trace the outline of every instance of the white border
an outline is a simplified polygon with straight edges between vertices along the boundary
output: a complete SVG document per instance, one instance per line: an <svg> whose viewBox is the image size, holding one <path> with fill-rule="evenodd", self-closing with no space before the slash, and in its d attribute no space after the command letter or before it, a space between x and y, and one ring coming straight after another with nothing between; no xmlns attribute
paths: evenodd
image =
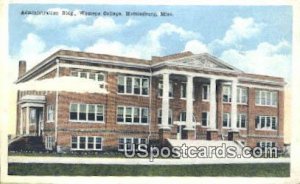
<svg viewBox="0 0 300 184"><path fill-rule="evenodd" d="M174 177L170 178L166 177L58 177L44 177L28 176L24 177L20 176L7 176L7 136L8 114L8 110L7 106L8 102L8 90L1 90L1 130L1 181L19 183L39 183L43 182L48 183L100 183L130 183L166 183L171 181L173 183L190 183L200 181L203 183L229 183L233 184L250 183L295 183L296 181L300 181L300 170L299 163L300 148L299 144L300 140L300 115L299 111L300 107L300 96L299 94L300 78L299 72L300 64L299 60L300 56L300 45L300 36L299 34L300 24L299 1L294 0L280 0L276 1L268 0L244 0L240 1L232 0L228 0L225 2L222 0L216 0L212 1L208 0L200 1L191 0L179 1L166 0L162 1L155 1L139 0L141 1L127 0L108 1L98 0L85 0L84 4L111 4L146 5L208 5L246 5L250 6L265 5L294 5L293 10L294 15L293 19L293 80L292 82L295 87L292 88L293 92L292 97L292 120L293 124L292 149L292 170L291 172L292 178L262 178L252 177L254 178L228 177ZM1 31L3 35L1 39L3 44L0 50L0 59L3 63L0 71L2 89L7 89L8 84L5 78L9 77L4 68L8 59L8 32L7 25L8 17L7 18L8 9L7 2L0 1L0 12L5 14L1 16L0 25ZM9 3L38 3L42 4L39 0L10 0ZM77 2L70 0L64 0L63 2L55 1L56 4L82 4L83 2ZM54 3L54 1L44 0L43 3Z"/></svg>

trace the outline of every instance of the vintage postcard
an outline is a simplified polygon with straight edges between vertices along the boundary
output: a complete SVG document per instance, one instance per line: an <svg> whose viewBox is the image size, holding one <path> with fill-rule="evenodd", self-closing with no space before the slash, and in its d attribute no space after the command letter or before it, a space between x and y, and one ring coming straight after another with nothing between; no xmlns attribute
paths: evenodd
<svg viewBox="0 0 300 184"><path fill-rule="evenodd" d="M195 181L211 183L298 183L290 166L295 162L291 159L292 133L292 107L294 44L295 35L294 26L297 2L284 2L276 4L269 2L258 4L225 3L213 4L197 2L157 3L138 2L111 3L105 2L58 3L50 2L42 4L27 2L3 2L4 19L7 23L7 59L3 66L5 93L1 142L1 182L14 183L119 183L138 182L189 183Z"/></svg>

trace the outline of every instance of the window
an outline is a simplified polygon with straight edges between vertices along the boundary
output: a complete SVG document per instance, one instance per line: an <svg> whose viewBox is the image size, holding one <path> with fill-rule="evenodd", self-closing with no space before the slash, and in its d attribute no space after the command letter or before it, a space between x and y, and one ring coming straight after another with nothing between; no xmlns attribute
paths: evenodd
<svg viewBox="0 0 300 184"><path fill-rule="evenodd" d="M223 94L223 102L230 103L231 101L231 87L229 86L223 86L222 90Z"/></svg>
<svg viewBox="0 0 300 184"><path fill-rule="evenodd" d="M86 120L87 119L87 115L86 117L87 113L87 107L86 106L88 105L84 104L80 104L79 107L80 108L79 113L79 120Z"/></svg>
<svg viewBox="0 0 300 184"><path fill-rule="evenodd" d="M128 94L132 94L132 79L134 78L128 77L127 76L126 83L126 93Z"/></svg>
<svg viewBox="0 0 300 184"><path fill-rule="evenodd" d="M140 88L141 82L140 83L141 79L139 78L134 78L134 94L140 94L141 86Z"/></svg>
<svg viewBox="0 0 300 184"><path fill-rule="evenodd" d="M118 107L117 112L117 122L124 122L124 107Z"/></svg>
<svg viewBox="0 0 300 184"><path fill-rule="evenodd" d="M209 85L203 85L202 88L202 100L205 101L209 100L210 89Z"/></svg>
<svg viewBox="0 0 300 184"><path fill-rule="evenodd" d="M148 95L149 91L149 79L147 78L143 78L142 81L142 95Z"/></svg>
<svg viewBox="0 0 300 184"><path fill-rule="evenodd" d="M159 109L158 112L158 116L157 114L158 120L158 124L162 124L162 109ZM172 114L172 110L170 109L169 110L168 124L170 125L173 124L172 121L172 116L173 118Z"/></svg>
<svg viewBox="0 0 300 184"><path fill-rule="evenodd" d="M71 141L71 149L74 150L102 150L102 138L97 136L72 136Z"/></svg>
<svg viewBox="0 0 300 184"><path fill-rule="evenodd" d="M45 136L45 149L48 150L52 150L53 148L53 137L51 136Z"/></svg>
<svg viewBox="0 0 300 184"><path fill-rule="evenodd" d="M119 151L125 151L125 147L126 149L126 151L133 151L133 143L135 146L136 151L138 149L138 145L143 144L147 144L147 139L143 138L119 138L118 152Z"/></svg>
<svg viewBox="0 0 300 184"><path fill-rule="evenodd" d="M141 123L148 123L148 108L141 108L142 112Z"/></svg>
<svg viewBox="0 0 300 184"><path fill-rule="evenodd" d="M259 90L258 90L256 90L256 105L271 106L277 106L278 94L276 91Z"/></svg>
<svg viewBox="0 0 300 184"><path fill-rule="evenodd" d="M231 126L231 122L230 113L223 113L223 128L230 128Z"/></svg>
<svg viewBox="0 0 300 184"><path fill-rule="evenodd" d="M105 81L105 74L101 73L94 72L90 72L76 71L71 71L71 76L83 78L94 80L101 81Z"/></svg>
<svg viewBox="0 0 300 184"><path fill-rule="evenodd" d="M70 104L70 119L71 121L90 122L103 122L104 120L104 106L99 104L77 104L74 103Z"/></svg>
<svg viewBox="0 0 300 184"><path fill-rule="evenodd" d="M266 148L276 147L276 142L268 141L259 141L261 142L257 142L257 147Z"/></svg>
<svg viewBox="0 0 300 184"><path fill-rule="evenodd" d="M53 122L54 120L54 106L52 105L47 105L47 122Z"/></svg>
<svg viewBox="0 0 300 184"><path fill-rule="evenodd" d="M237 103L242 104L247 104L248 102L248 92L247 88L242 87L238 87L237 90Z"/></svg>
<svg viewBox="0 0 300 184"><path fill-rule="evenodd" d="M273 116L256 116L255 121L255 128L258 130L276 130L277 128L277 117Z"/></svg>
<svg viewBox="0 0 300 184"><path fill-rule="evenodd" d="M117 122L120 123L126 123L143 124L147 124L148 122L148 108L135 107L131 107L119 106L117 109Z"/></svg>
<svg viewBox="0 0 300 184"><path fill-rule="evenodd" d="M246 128L247 120L247 114L238 114L237 123L237 128L245 129Z"/></svg>
<svg viewBox="0 0 300 184"><path fill-rule="evenodd" d="M147 78L138 77L124 76L120 75L119 77L118 75L118 93L127 94L144 95L148 95L149 93L149 79Z"/></svg>
<svg viewBox="0 0 300 184"><path fill-rule="evenodd" d="M159 81L158 87L159 91L159 97L162 97L163 95L163 81ZM169 87L169 97L173 97L173 84L170 80Z"/></svg>
<svg viewBox="0 0 300 184"><path fill-rule="evenodd" d="M202 126L204 127L208 127L209 125L209 112L202 112Z"/></svg>
<svg viewBox="0 0 300 184"><path fill-rule="evenodd" d="M118 76L118 93L125 93L125 77L123 76Z"/></svg>

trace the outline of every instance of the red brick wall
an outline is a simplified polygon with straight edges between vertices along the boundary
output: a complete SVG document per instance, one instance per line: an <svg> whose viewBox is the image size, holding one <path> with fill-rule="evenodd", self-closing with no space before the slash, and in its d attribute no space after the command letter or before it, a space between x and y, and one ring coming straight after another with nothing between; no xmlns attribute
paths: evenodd
<svg viewBox="0 0 300 184"><path fill-rule="evenodd" d="M108 94L83 93L59 92L58 117L58 136L57 145L68 148L70 145L72 135L77 135L86 136L90 135L97 136L102 136L104 141L103 143L104 149L112 149L116 150L118 145L118 138L123 137L132 137L147 138L149 135L149 128L151 132L151 140L159 140L159 127L157 124L157 113L161 106L162 99L158 97L158 87L159 77L153 77L151 82L152 88L149 97L130 95L117 95L117 73L107 73L107 85ZM283 111L284 93L279 91L278 100L278 108L270 107L260 107L255 105L255 88L249 88L249 99L247 105L238 105L238 112L244 112L248 114L248 129L240 131L240 140L245 140L247 145L255 146L257 141L261 139L276 140L281 147L283 144L283 138L278 136L283 136ZM69 106L71 102L82 103L105 104L105 124L95 123L75 123L69 121ZM116 119L116 109L118 105L146 107L150 109L151 121L150 125L127 125L117 124ZM173 79L174 98L170 100L170 107L173 112L173 121L178 121L180 113L186 110L186 100L180 99L180 85L186 79L177 77ZM271 115L278 116L279 124L278 131L255 131L255 115ZM227 130L222 128L222 116L223 112L231 112L230 104L222 104L222 85L219 80L217 83L217 126L219 130L219 139L221 139L221 134L227 136ZM204 111L209 111L209 102L205 102L201 100L202 92L201 88L202 82L194 80L195 90L194 113L197 122L201 122L201 113ZM197 125L197 139L206 139L206 128ZM45 135L53 135L54 123L45 123ZM55 92L48 92L46 95L47 104L55 104ZM60 68L60 76L69 75L71 70L67 68ZM171 137L176 138L177 125L173 125L171 129ZM42 78L54 77L54 73L52 72ZM37 94L32 91L25 94ZM45 118L46 121L46 113Z"/></svg>

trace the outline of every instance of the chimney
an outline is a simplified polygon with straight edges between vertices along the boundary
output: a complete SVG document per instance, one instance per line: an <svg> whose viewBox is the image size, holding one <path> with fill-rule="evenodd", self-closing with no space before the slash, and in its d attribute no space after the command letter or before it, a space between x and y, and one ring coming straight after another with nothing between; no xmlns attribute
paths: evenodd
<svg viewBox="0 0 300 184"><path fill-rule="evenodd" d="M18 78L21 78L26 72L26 61L24 60L20 60L19 63L19 71Z"/></svg>

